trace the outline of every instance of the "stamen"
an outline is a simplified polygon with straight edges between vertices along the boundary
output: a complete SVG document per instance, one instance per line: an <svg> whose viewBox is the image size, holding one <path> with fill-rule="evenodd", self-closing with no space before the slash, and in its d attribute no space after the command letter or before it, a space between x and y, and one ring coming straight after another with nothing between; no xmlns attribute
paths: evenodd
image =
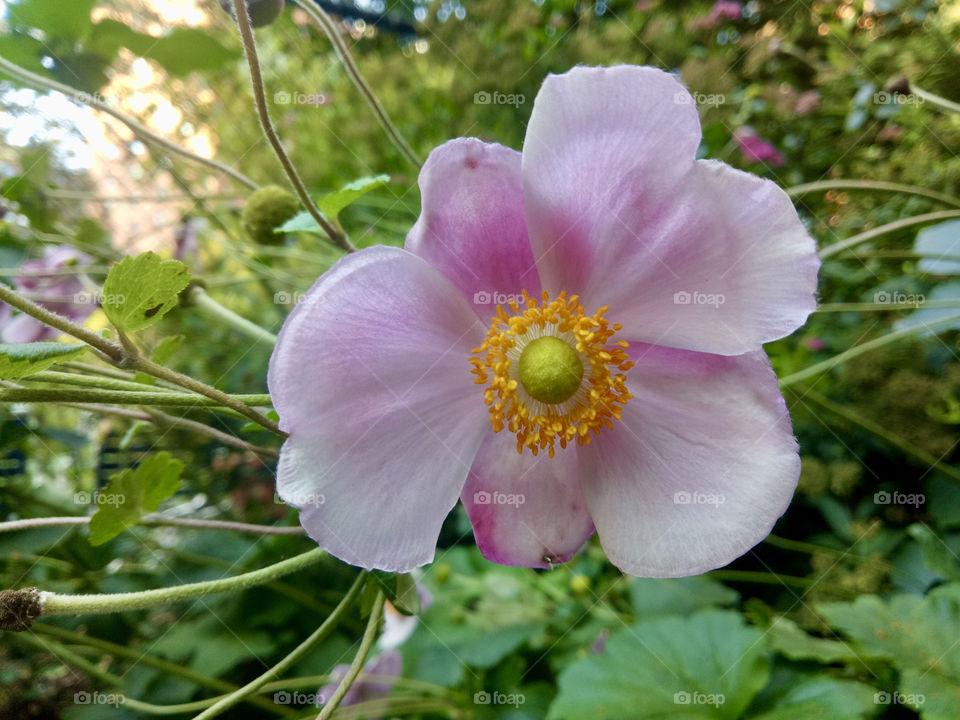
<svg viewBox="0 0 960 720"><path fill-rule="evenodd" d="M626 372L634 366L625 350L629 344L622 340L610 345L609 340L622 326L609 326L604 316L609 307L603 306L592 316L586 315L578 297L561 292L553 302L544 290L541 304L524 292L525 307L522 311L514 300L510 300L511 317L499 306L486 338L470 359L477 384L488 384L483 394L495 433L505 429L517 434L517 452L527 448L535 455L543 448L553 457L556 443L562 448L575 439L579 445L589 444L591 437L621 418L623 406L633 397L626 389Z"/></svg>

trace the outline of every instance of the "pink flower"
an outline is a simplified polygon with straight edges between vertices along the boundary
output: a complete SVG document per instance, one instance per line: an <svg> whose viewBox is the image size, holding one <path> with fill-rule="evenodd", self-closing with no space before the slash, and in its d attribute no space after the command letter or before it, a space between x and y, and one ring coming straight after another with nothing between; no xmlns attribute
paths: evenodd
<svg viewBox="0 0 960 720"><path fill-rule="evenodd" d="M820 107L821 102L820 93L816 90L808 90L799 95L796 101L794 109L798 115L806 115Z"/></svg>
<svg viewBox="0 0 960 720"><path fill-rule="evenodd" d="M816 352L822 351L826 349L826 344L822 338L818 337L813 337L806 340L805 346L810 350Z"/></svg>
<svg viewBox="0 0 960 720"><path fill-rule="evenodd" d="M735 132L734 137L743 156L748 162L759 162L775 167L783 166L785 160L782 154L770 143L760 138L749 128L740 128Z"/></svg>
<svg viewBox="0 0 960 720"><path fill-rule="evenodd" d="M343 697L340 706L344 707L385 697L390 693L391 683L381 680L371 680L364 676L393 677L400 677L402 670L402 657L398 650L387 650L372 659ZM316 706L321 706L328 702L347 673L350 665L337 665L330 674L331 682L322 688L318 694Z"/></svg>
<svg viewBox="0 0 960 720"><path fill-rule="evenodd" d="M78 322L86 319L96 307L92 302L78 302L78 296L83 295L84 300L89 299L84 293L84 287L77 275L60 273L73 265L89 264L93 260L88 255L68 245L45 247L43 258L25 261L21 269L29 273L14 279L16 289L27 293L42 306ZM0 339L6 343L19 343L34 342L56 338L59 332L22 313L14 316L8 311L0 314Z"/></svg>
<svg viewBox="0 0 960 720"><path fill-rule="evenodd" d="M483 555L501 564L543 567L568 560L596 530L610 560L627 574L657 577L686 576L725 565L761 540L790 503L801 467L790 419L762 343L791 334L812 313L819 265L814 246L787 195L775 184L711 160L695 160L701 136L696 104L674 76L653 68L579 68L545 79L534 104L522 152L466 137L435 148L421 171L422 211L403 248L376 246L344 257L314 285L286 320L270 363L268 383L286 439L277 471L279 495L300 509L301 524L324 549L354 565L402 572L431 561L443 519L461 497Z"/></svg>
<svg viewBox="0 0 960 720"><path fill-rule="evenodd" d="M724 0L718 0L707 15L701 16L691 21L688 27L692 30L706 30L713 29L720 26L725 21L735 21L742 18L742 7L741 3Z"/></svg>

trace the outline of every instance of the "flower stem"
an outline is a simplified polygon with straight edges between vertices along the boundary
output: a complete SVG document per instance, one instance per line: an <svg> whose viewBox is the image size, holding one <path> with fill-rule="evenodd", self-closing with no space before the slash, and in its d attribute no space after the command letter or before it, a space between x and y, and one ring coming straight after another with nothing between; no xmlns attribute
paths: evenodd
<svg viewBox="0 0 960 720"><path fill-rule="evenodd" d="M378 632L384 609L385 597L383 592L379 591L373 605L367 625L359 649L346 674L331 697L317 716L317 720L329 720L360 673L365 663Z"/></svg>
<svg viewBox="0 0 960 720"><path fill-rule="evenodd" d="M422 163L398 130L364 78L332 20L319 4L312 0L308 0L300 6L318 25L334 46L336 52L355 86L361 93L380 124L392 142L411 164L419 168Z"/></svg>
<svg viewBox="0 0 960 720"><path fill-rule="evenodd" d="M173 407L218 407L224 404L208 397L192 393L182 393L167 391L133 391L86 388L18 388L0 389L0 402L53 403L67 402L76 403L114 403L124 405L151 405ZM228 396L235 401L245 406L258 406L271 405L270 396L266 394L244 394Z"/></svg>
<svg viewBox="0 0 960 720"><path fill-rule="evenodd" d="M815 312L844 312L853 311L862 312L881 311L914 310L922 306L925 309L960 309L960 300L925 300L921 303L832 303L819 305Z"/></svg>
<svg viewBox="0 0 960 720"><path fill-rule="evenodd" d="M149 144L154 144L166 150L225 174L252 189L259 187L254 181L237 170L218 161L198 155L154 133L131 117L114 109L110 104L99 100L95 97L71 87L35 74L0 57L0 69L25 84L59 92L80 103L94 107L112 116L123 123L141 139Z"/></svg>
<svg viewBox="0 0 960 720"><path fill-rule="evenodd" d="M221 714L258 690L291 667L313 648L330 634L359 595L367 576L367 572L361 572L345 596L318 629L279 662L257 678L220 700L192 720L207 720ZM383 596L381 593L379 609L382 613Z"/></svg>
<svg viewBox="0 0 960 720"><path fill-rule="evenodd" d="M309 551L258 570L226 578L138 592L109 594L77 595L65 595L47 592L40 593L41 615L63 615L105 614L149 608L159 605L191 599L217 593L239 591L265 583L307 567L319 561L326 554L319 547Z"/></svg>
<svg viewBox="0 0 960 720"><path fill-rule="evenodd" d="M960 218L960 210L947 210L923 214L888 223L830 245L820 250L819 255L821 259L825 259L851 247L883 235L916 225L956 218Z"/></svg>
<svg viewBox="0 0 960 720"><path fill-rule="evenodd" d="M208 315L217 319L253 339L266 342L272 346L277 343L277 336L225 307L208 295L202 287L194 286L190 291L189 300L197 307Z"/></svg>
<svg viewBox="0 0 960 720"><path fill-rule="evenodd" d="M138 524L148 526L166 526L205 530L217 530L266 535L304 535L304 530L298 526L280 526L262 525L228 521L170 517L156 514L148 514L141 519ZM32 529L40 527L55 526L86 525L90 523L90 516L63 516L53 517L32 518L0 522L0 533Z"/></svg>
<svg viewBox="0 0 960 720"><path fill-rule="evenodd" d="M168 395L171 391L166 388L125 380L56 371L44 371L34 373L22 379L26 381L73 385L104 390L127 391L141 392L146 391L166 391Z"/></svg>
<svg viewBox="0 0 960 720"><path fill-rule="evenodd" d="M960 199L918 186L881 181L875 181L844 179L812 182L794 186L785 191L792 197L797 197L814 192L838 189L844 189L897 192L926 197L960 208Z"/></svg>
<svg viewBox="0 0 960 720"><path fill-rule="evenodd" d="M284 148L273 125L267 105L262 74L260 68L255 38L251 25L245 0L233 0L235 18L239 28L243 47L248 63L256 110L263 131L302 203L313 218L323 229L332 242L347 252L356 250L343 233L331 224L315 205Z"/></svg>

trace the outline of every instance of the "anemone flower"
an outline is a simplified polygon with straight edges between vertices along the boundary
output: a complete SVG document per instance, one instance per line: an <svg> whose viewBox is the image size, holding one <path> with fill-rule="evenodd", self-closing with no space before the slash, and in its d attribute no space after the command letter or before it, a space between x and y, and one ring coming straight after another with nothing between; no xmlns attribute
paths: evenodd
<svg viewBox="0 0 960 720"><path fill-rule="evenodd" d="M77 275L61 273L72 266L92 263L91 257L69 245L47 246L42 257L25 261L20 269L28 273L13 279L18 290L27 292L36 297L40 305L77 322L87 318L96 307ZM23 313L13 316L8 307L6 313L0 313L0 338L5 343L26 343L56 338L61 333Z"/></svg>
<svg viewBox="0 0 960 720"><path fill-rule="evenodd" d="M419 176L423 210L402 248L377 246L346 256L320 278L286 319L270 363L268 383L286 438L277 470L279 496L299 509L301 524L331 554L358 566L402 572L431 561L443 519L461 497L483 555L497 563L545 568L569 558L596 531L609 559L627 574L668 578L696 574L727 564L765 537L791 500L801 467L787 409L762 344L792 333L814 308L818 263L815 247L787 195L775 184L712 160L696 160L701 134L695 102L674 76L650 67L573 68L546 78L535 100L522 152L468 138L452 140L432 151Z"/></svg>

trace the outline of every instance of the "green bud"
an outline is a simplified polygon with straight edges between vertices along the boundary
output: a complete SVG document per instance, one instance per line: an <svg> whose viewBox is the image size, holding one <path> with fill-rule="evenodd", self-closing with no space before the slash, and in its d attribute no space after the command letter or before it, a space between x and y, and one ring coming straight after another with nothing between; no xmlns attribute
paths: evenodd
<svg viewBox="0 0 960 720"><path fill-rule="evenodd" d="M274 233L275 229L296 215L299 209L299 203L296 197L286 189L275 185L269 185L256 190L248 199L242 214L243 227L252 240L261 244L281 244L286 236L282 233Z"/></svg>

